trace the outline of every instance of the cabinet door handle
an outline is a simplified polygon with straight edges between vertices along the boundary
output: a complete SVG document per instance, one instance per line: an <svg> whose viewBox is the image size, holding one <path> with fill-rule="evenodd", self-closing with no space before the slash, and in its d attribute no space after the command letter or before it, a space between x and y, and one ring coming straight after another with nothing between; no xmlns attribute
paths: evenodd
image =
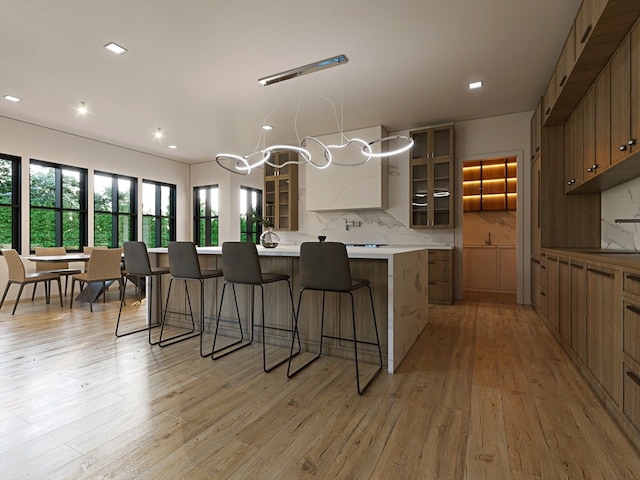
<svg viewBox="0 0 640 480"><path fill-rule="evenodd" d="M589 36L592 30L592 24L589 24L585 30L585 31L582 36L580 42L582 44L584 44Z"/></svg>
<svg viewBox="0 0 640 480"><path fill-rule="evenodd" d="M545 115L548 115L550 113L551 107L548 107L545 112Z"/></svg>
<svg viewBox="0 0 640 480"><path fill-rule="evenodd" d="M620 144L619 151L625 151L627 149L627 145L623 145L625 144L621 145Z"/></svg>
<svg viewBox="0 0 640 480"><path fill-rule="evenodd" d="M587 271L590 272L603 276L610 278L615 278L615 275L611 273L605 272L599 270L588 268Z"/></svg>
<svg viewBox="0 0 640 480"><path fill-rule="evenodd" d="M631 139L626 143L630 146L632 146L636 144L636 140L635 139Z"/></svg>
<svg viewBox="0 0 640 480"><path fill-rule="evenodd" d="M628 375L630 379L636 383L636 385L640 386L640 377L639 377L634 373L631 371L627 371L627 377Z"/></svg>
<svg viewBox="0 0 640 480"><path fill-rule="evenodd" d="M544 292L540 292L541 296L545 297L546 295L546 293Z"/></svg>
<svg viewBox="0 0 640 480"><path fill-rule="evenodd" d="M563 87L563 86L567 79L567 75L565 74L562 78L560 82L559 83L559 87Z"/></svg>
<svg viewBox="0 0 640 480"><path fill-rule="evenodd" d="M637 307L633 305L626 305L626 308L636 314L640 315L640 308Z"/></svg>
<svg viewBox="0 0 640 480"><path fill-rule="evenodd" d="M537 259L533 258L531 259L532 263L535 263L539 265L540 263L541 262Z"/></svg>
<svg viewBox="0 0 640 480"><path fill-rule="evenodd" d="M632 274L628 274L627 273L626 278L633 281L640 281L640 276Z"/></svg>

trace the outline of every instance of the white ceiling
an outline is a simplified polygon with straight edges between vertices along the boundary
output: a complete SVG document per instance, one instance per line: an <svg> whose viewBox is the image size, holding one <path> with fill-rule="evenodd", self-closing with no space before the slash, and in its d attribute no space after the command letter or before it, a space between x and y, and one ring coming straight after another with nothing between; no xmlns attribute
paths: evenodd
<svg viewBox="0 0 640 480"><path fill-rule="evenodd" d="M220 152L247 154L261 144L260 127L265 120L276 128L267 135L266 144L297 142L297 137L382 125L391 132L444 123L532 110L543 92L581 0L49 0L0 0L0 97L10 93L24 100L17 104L0 99L0 115L188 163L210 161ZM259 78L340 54L348 56L348 64L265 87L257 83ZM129 50L118 57L102 47L112 40ZM75 111L80 102L85 102L90 111L84 118ZM467 83L484 80L484 89L468 91ZM166 137L157 141L152 134L160 127ZM168 144L178 144L178 150L167 149Z"/></svg>

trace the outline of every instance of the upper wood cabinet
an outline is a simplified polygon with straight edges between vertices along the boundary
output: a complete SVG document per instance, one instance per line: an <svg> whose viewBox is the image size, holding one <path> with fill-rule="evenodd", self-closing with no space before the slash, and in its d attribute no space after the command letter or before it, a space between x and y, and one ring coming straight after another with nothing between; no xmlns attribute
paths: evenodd
<svg viewBox="0 0 640 480"><path fill-rule="evenodd" d="M636 0L584 0L571 28L555 68L550 77L543 99L543 126L558 126L563 125L596 79L599 73L606 64L635 23L640 15L640 2Z"/></svg>
<svg viewBox="0 0 640 480"><path fill-rule="evenodd" d="M585 46L590 38L595 26L603 11L607 3L607 0L583 0L582 4L577 14L574 25L575 55L576 59L580 57Z"/></svg>
<svg viewBox="0 0 640 480"><path fill-rule="evenodd" d="M446 126L429 128L409 132L415 143L411 150L410 159L410 228L453 228L454 221L453 214L453 171L454 149L454 128L452 124Z"/></svg>
<svg viewBox="0 0 640 480"><path fill-rule="evenodd" d="M414 142L411 152L411 159L440 158L453 158L454 152L454 128L452 124L443 126L427 128L410 132L410 135Z"/></svg>
<svg viewBox="0 0 640 480"><path fill-rule="evenodd" d="M568 36L566 40L562 51L555 68L555 81L556 85L555 90L555 97L560 96L569 78L569 76L574 66L575 60L575 55L574 51L575 47L575 43L574 28L571 28Z"/></svg>
<svg viewBox="0 0 640 480"><path fill-rule="evenodd" d="M265 165L264 189L263 197L264 201L264 217L272 223L275 229L289 231L294 231L298 229L298 164L290 164L280 168ZM287 161L297 161L297 153L284 151L272 153L271 161L277 165L284 165Z"/></svg>
<svg viewBox="0 0 640 480"><path fill-rule="evenodd" d="M640 41L640 28L637 23L630 36L625 39L611 61L611 163L615 164L622 161L640 151L640 95L638 91L640 87Z"/></svg>
<svg viewBox="0 0 640 480"><path fill-rule="evenodd" d="M600 192L640 175L640 162L637 158L640 148L638 142L640 138L640 59L640 28L638 23L623 41L611 60L603 69L565 124L565 193L572 192L579 193ZM572 145L567 144L572 137Z"/></svg>
<svg viewBox="0 0 640 480"><path fill-rule="evenodd" d="M542 97L538 103L531 119L531 158L532 164L536 157L540 155L541 149L542 117L541 119L542 111Z"/></svg>

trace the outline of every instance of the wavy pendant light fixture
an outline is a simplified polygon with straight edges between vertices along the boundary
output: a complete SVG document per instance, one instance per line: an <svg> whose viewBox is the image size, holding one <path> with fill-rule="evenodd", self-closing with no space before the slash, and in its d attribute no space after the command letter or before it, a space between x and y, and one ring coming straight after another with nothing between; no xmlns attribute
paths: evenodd
<svg viewBox="0 0 640 480"><path fill-rule="evenodd" d="M324 169L333 164L343 166L359 166L364 164L372 158L378 158L400 154L410 149L413 145L413 139L402 135L388 136L370 142L357 138L349 138L344 135L341 124L339 128L342 141L341 145L327 145L315 137L309 136L304 137L297 146L291 145L275 145L264 147L244 156L228 153L220 153L216 155L215 160L218 165L224 169L237 174L246 175L253 169L266 164L277 169L293 164L307 164L318 169ZM267 86L304 75L347 63L349 58L342 54L262 78L258 80L263 86ZM361 146L362 160L349 163L340 163L333 160L332 151L346 148L353 144ZM271 153L277 151L292 151L298 154L298 160L277 164L270 162ZM379 153L373 151L373 144L380 144L391 141L397 141L406 142L403 146L392 151ZM323 151L322 158L314 158L306 147L310 143L315 143L321 147ZM327 98L323 96L328 102L332 104L337 117L334 104ZM260 138L264 141L264 131Z"/></svg>

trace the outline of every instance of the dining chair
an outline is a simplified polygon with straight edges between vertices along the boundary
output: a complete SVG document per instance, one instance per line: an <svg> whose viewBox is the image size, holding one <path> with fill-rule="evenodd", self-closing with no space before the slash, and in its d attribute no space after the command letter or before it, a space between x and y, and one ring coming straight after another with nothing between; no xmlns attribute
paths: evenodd
<svg viewBox="0 0 640 480"><path fill-rule="evenodd" d="M222 270L216 269L201 269L199 264L197 251L194 243L186 241L171 241L168 245L169 268L171 277L169 284L161 326L159 344L162 348L198 336L200 337L200 356L205 357L211 353L204 353L203 346L205 311L204 313L204 300L205 296L204 281L222 276ZM168 338L163 338L172 286L175 279L184 281L186 299L189 307L189 314L191 321L191 330L186 332L174 335ZM200 288L200 330L197 332L187 284L195 281L199 282ZM171 312L172 314L187 315L183 312Z"/></svg>
<svg viewBox="0 0 640 480"><path fill-rule="evenodd" d="M20 285L17 297L11 314L14 315L22 293L24 286L28 284L34 284L34 289L36 284L42 282L46 284L56 279L58 286L61 308L63 305L61 284L59 273L45 272L27 273L23 263L19 255L15 249L1 249L2 255L7 260L8 274L8 279L6 287L0 303L1 308L11 285L16 284ZM46 303L50 304L50 289L45 284L45 295Z"/></svg>
<svg viewBox="0 0 640 480"><path fill-rule="evenodd" d="M36 261L35 264L36 268L36 272L42 272L46 271L50 272L59 273L61 277L65 277L65 290L64 295L67 296L69 277L75 274L81 273L82 269L72 268L69 267L69 262L65 261L49 262ZM45 256L66 255L67 252L65 247L35 247L35 256ZM36 286L34 285L32 296L32 302L36 292Z"/></svg>
<svg viewBox="0 0 640 480"><path fill-rule="evenodd" d="M349 341L353 343L357 391L360 396L381 371L383 363L381 350L375 315L374 302L369 280L356 278L352 278L346 247L342 242L306 242L301 244L300 253L300 277L301 289L299 295L295 328L295 333L299 335L298 331L300 310L304 293L308 291L322 291L322 309L320 323L319 353L295 370L291 370L294 346L292 341L287 376L291 378L322 355L323 339L328 338L340 341ZM326 292L332 292L349 295L351 306L352 337L348 338L326 334L324 330ZM372 312L372 328L375 333L375 342L366 340L358 339L356 329L354 297L353 292L362 288L368 289ZM380 365L361 389L360 382L360 374L358 354L358 346L363 344L376 346Z"/></svg>
<svg viewBox="0 0 640 480"><path fill-rule="evenodd" d="M136 285L136 290L139 294L143 288L139 285L139 281L145 281L149 277L149 289L144 288L147 299L147 308L153 304L153 294L154 290L153 279L158 278L157 293L161 295L162 291L162 275L171 273L169 267L161 267L151 266L146 245L143 241L130 241L123 244L125 270L123 291L115 333L115 337L121 337L144 331L148 331L148 343L155 346L159 342L152 342L151 335L151 330L161 325L162 323L150 324L145 327L123 333L119 333L120 322L122 313L122 308L125 303L125 298L127 282L130 278ZM160 305L160 318L162 318L162 308Z"/></svg>
<svg viewBox="0 0 640 480"><path fill-rule="evenodd" d="M217 318L211 357L216 360L226 355L252 344L254 335L255 323L254 292L256 287L260 287L262 324L258 325L262 330L262 343L263 371L268 372L289 359L289 356L267 368L266 359L265 329L278 330L294 335L294 324L295 310L289 274L282 273L262 272L256 245L250 242L224 242L222 247L223 276L225 281L223 286ZM286 328L279 326L265 325L264 285L276 283L283 282L287 283L291 305L291 328ZM235 341L217 349L215 348L218 335L225 292L229 284L232 288L239 332L239 338L235 338ZM236 285L250 285L251 305L250 324L251 336L248 341L244 341L244 336L236 292ZM301 349L298 338L298 353ZM292 349L294 340L292 338Z"/></svg>
<svg viewBox="0 0 640 480"><path fill-rule="evenodd" d="M100 293L106 293L106 289L113 282L118 280L120 293L122 296L122 285L121 266L122 248L104 249L94 248L91 252L87 265L86 272L72 275L72 284L70 308L73 308L73 298L76 281L82 284L80 285L93 290L94 285L97 284L101 287ZM90 311L93 312L93 301L94 295L90 294L89 297ZM103 295L103 302L105 300Z"/></svg>

